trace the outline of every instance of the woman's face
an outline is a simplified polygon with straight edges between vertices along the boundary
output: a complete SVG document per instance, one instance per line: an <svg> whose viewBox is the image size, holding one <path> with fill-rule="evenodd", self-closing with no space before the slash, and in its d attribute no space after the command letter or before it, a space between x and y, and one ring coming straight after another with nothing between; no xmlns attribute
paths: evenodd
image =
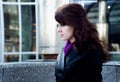
<svg viewBox="0 0 120 82"><path fill-rule="evenodd" d="M71 26L58 24L57 26L58 26L57 32L58 32L62 40L67 41L69 40L71 43L75 41L75 39L73 35L73 32L74 28L72 27Z"/></svg>

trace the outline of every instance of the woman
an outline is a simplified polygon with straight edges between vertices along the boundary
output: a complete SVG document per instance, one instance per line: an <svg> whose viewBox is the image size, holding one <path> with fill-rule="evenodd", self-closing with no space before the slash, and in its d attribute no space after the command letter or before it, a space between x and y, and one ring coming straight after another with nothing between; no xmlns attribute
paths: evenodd
<svg viewBox="0 0 120 82"><path fill-rule="evenodd" d="M56 62L55 73L56 78L56 82L102 82L102 77L101 73L102 69L102 63L106 61L107 59L107 54L104 49L103 46L102 42L99 40L98 33L95 26L91 23L88 20L85 16L86 13L83 7L79 4L67 4L63 6L59 8L58 8L55 14L55 18L58 23L58 28L57 30L62 40L66 41L66 44L64 48L60 54L59 54Z"/></svg>

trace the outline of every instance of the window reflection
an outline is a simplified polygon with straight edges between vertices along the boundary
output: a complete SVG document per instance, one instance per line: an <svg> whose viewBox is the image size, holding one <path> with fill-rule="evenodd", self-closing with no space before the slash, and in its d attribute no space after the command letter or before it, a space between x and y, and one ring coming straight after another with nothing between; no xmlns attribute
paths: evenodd
<svg viewBox="0 0 120 82"><path fill-rule="evenodd" d="M17 54L13 55L7 54L8 55L4 55L4 62L18 62L19 58L19 55Z"/></svg>
<svg viewBox="0 0 120 82"><path fill-rule="evenodd" d="M118 54L114 53L115 54L111 53L113 54L110 54L110 59L113 61L120 61L120 54Z"/></svg>
<svg viewBox="0 0 120 82"><path fill-rule="evenodd" d="M21 0L21 2L35 2L35 0Z"/></svg>
<svg viewBox="0 0 120 82"><path fill-rule="evenodd" d="M97 0L84 0L87 1L99 1Z"/></svg>
<svg viewBox="0 0 120 82"><path fill-rule="evenodd" d="M2 0L5 2L17 2L19 0Z"/></svg>
<svg viewBox="0 0 120 82"><path fill-rule="evenodd" d="M36 56L35 54L22 54L22 61L30 61L35 60Z"/></svg>
<svg viewBox="0 0 120 82"><path fill-rule="evenodd" d="M36 32L35 17L35 6L33 5L22 5L21 9L22 15L22 51L35 51L36 49Z"/></svg>
<svg viewBox="0 0 120 82"><path fill-rule="evenodd" d="M90 2L92 3L86 3L85 6L87 14L87 18L93 23L98 23L98 4L96 3Z"/></svg>
<svg viewBox="0 0 120 82"><path fill-rule="evenodd" d="M109 15L109 43L110 49L109 47L110 51L120 51L120 4L119 6L120 2L119 0L119 2L117 1L114 3L113 4L111 7Z"/></svg>
<svg viewBox="0 0 120 82"><path fill-rule="evenodd" d="M17 5L5 5L3 6L4 14L4 20L5 34L5 46L4 51L7 52L15 52L19 50L19 35L17 34L19 34L18 30L19 32L18 21L18 12L17 7L18 9Z"/></svg>
<svg viewBox="0 0 120 82"><path fill-rule="evenodd" d="M36 54L22 54L22 60L23 62L28 61L28 62L33 61L38 61L34 59L36 59ZM39 54L38 57L38 59L40 59L44 58L43 55L44 54Z"/></svg>

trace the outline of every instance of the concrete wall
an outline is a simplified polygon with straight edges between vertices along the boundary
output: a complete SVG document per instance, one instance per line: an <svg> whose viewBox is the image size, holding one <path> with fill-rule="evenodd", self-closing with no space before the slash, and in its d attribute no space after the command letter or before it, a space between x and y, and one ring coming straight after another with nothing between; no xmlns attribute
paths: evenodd
<svg viewBox="0 0 120 82"><path fill-rule="evenodd" d="M4 64L0 64L0 82L55 82L54 72L54 68L55 62L29 62L27 63L16 63ZM102 72L103 76L103 82L120 82L120 62L110 62L103 64L103 70Z"/></svg>
<svg viewBox="0 0 120 82"><path fill-rule="evenodd" d="M120 60L119 62L115 61L114 62L110 62L103 64L103 69L102 73L103 77L103 82L120 82Z"/></svg>
<svg viewBox="0 0 120 82"><path fill-rule="evenodd" d="M0 64L0 82L55 82L54 73L54 62L31 62L27 63L18 63L14 64L16 63L8 64Z"/></svg>

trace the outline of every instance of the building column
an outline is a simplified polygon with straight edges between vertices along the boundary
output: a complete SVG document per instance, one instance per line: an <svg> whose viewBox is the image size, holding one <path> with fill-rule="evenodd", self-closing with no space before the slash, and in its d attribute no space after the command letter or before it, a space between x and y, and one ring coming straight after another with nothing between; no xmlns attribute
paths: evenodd
<svg viewBox="0 0 120 82"><path fill-rule="evenodd" d="M51 54L50 55L58 54L59 52L59 45L61 50L61 45L62 45L60 40L59 39L57 35L58 35L57 30L56 32L57 28L56 29L57 24L56 26L57 23L54 18L55 12L57 8L66 3L69 3L69 0L52 0L52 3L51 0L39 0L39 16L40 14L39 21L40 19L39 26L39 53L44 55L49 54L47 55Z"/></svg>
<svg viewBox="0 0 120 82"><path fill-rule="evenodd" d="M98 30L100 39L104 41L108 44L108 25L106 21L107 20L106 15L106 0L98 0L98 4L99 8L98 11L99 9L98 16L98 24L97 22L98 29L97 27Z"/></svg>

